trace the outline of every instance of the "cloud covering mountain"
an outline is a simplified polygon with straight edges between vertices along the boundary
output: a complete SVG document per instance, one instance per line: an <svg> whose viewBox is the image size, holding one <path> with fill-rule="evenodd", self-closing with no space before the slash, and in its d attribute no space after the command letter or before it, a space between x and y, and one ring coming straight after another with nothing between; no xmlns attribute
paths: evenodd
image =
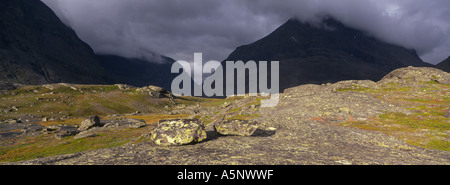
<svg viewBox="0 0 450 185"><path fill-rule="evenodd" d="M178 60L193 60L193 52L203 52L204 60L223 60L237 46L253 42L269 34L291 17L296 17L303 21L318 22L323 16L332 16L348 26L365 31L377 38L390 43L399 45L416 50L424 61L435 64L448 57L450 49L450 24L447 19L450 15L450 1L446 0L344 0L295 0L273 1L265 0L247 1L235 0L219 1L197 0L182 1L178 0L95 0L41 0L52 8L63 21L74 29L80 37L92 47L96 53L105 54L113 54L128 57L150 58L157 59L160 53Z"/></svg>

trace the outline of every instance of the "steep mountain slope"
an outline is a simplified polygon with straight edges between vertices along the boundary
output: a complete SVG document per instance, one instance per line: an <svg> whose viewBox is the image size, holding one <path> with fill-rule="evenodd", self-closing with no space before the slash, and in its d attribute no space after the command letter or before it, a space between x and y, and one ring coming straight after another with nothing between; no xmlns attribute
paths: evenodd
<svg viewBox="0 0 450 185"><path fill-rule="evenodd" d="M241 60L245 62L250 60L259 61L280 61L280 90L298 85L311 83L318 84L331 82L331 83L343 80L362 80L366 79L376 81L381 79L385 75L391 71L398 68L408 66L431 66L420 59L414 50L406 49L402 47L386 43L369 36L361 31L347 27L338 21L332 18L326 18L319 24L303 23L295 19L291 19L284 24L269 35L251 44L238 47L225 61L234 61Z"/></svg>
<svg viewBox="0 0 450 185"><path fill-rule="evenodd" d="M151 63L151 62L138 59L132 59L124 58L119 56L107 55L97 55L97 59L101 62L101 65L105 68L107 77L116 83L122 83L131 85L136 86L141 86L154 85L162 87L165 89L170 90L172 79L178 75L171 73L171 67L174 60L170 58L162 56L162 57L166 62L161 64L157 63Z"/></svg>
<svg viewBox="0 0 450 185"><path fill-rule="evenodd" d="M450 72L450 56L445 60L436 65L437 68L447 72Z"/></svg>
<svg viewBox="0 0 450 185"><path fill-rule="evenodd" d="M0 80L26 84L38 84L59 82L80 83L106 83L110 81L105 78L105 72L103 68L97 60L92 50L87 44L80 40L74 31L63 24L53 11L39 0L9 0L0 2Z"/></svg>

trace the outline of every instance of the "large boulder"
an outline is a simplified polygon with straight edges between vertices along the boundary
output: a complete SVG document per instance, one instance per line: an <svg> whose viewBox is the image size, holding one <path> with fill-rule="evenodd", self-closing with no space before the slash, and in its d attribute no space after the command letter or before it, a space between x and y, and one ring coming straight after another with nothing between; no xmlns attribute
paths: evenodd
<svg viewBox="0 0 450 185"><path fill-rule="evenodd" d="M214 123L214 128L217 133L221 135L227 135L246 136L251 136L255 132L258 127L258 123L254 121L244 120L240 120L234 119L236 120L227 120L219 122Z"/></svg>
<svg viewBox="0 0 450 185"><path fill-rule="evenodd" d="M195 143L205 140L207 137L205 128L201 121L197 119L174 119L172 120L163 120L159 121L158 125L153 131L151 135L151 140L159 145L183 145Z"/></svg>
<svg viewBox="0 0 450 185"><path fill-rule="evenodd" d="M100 118L97 116L93 116L89 117L89 118L82 121L80 127L77 129L81 131L87 130L93 127L97 127L102 126L100 122Z"/></svg>

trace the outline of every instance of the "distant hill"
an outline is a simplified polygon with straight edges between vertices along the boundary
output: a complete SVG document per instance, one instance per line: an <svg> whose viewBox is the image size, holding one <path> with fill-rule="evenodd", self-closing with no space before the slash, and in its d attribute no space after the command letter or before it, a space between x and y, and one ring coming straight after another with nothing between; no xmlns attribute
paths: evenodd
<svg viewBox="0 0 450 185"><path fill-rule="evenodd" d="M437 68L450 73L450 55L448 58L436 65Z"/></svg>
<svg viewBox="0 0 450 185"><path fill-rule="evenodd" d="M39 84L60 82L77 83L111 83L106 77L106 72L97 59L93 51L87 44L80 40L74 31L62 23L52 10L39 0L2 0L0 3L0 81L5 81L26 84Z"/></svg>
<svg viewBox="0 0 450 185"><path fill-rule="evenodd" d="M96 55L89 45L80 40L74 31L62 23L52 10L39 0L9 0L0 2L0 81L11 83L30 84L42 84L64 82L68 83L87 84L106 84L123 83L135 86L141 86L154 85L163 87L170 90L170 86L173 76L170 72L171 64L175 61L170 58L162 56L165 64L158 64L138 59L129 59L118 56L108 55Z"/></svg>
<svg viewBox="0 0 450 185"><path fill-rule="evenodd" d="M391 71L398 68L409 66L418 66L423 67L432 65L425 63L420 59L415 51L384 42L368 35L362 31L351 28L334 19L329 17L322 20L320 24L315 25L310 23L304 23L294 19L289 20L269 35L253 43L241 46L231 53L225 61L234 61L241 60L245 62L250 60L259 61L280 61L280 90L303 84L319 84L331 82L332 83L344 80L362 80L366 79L376 81L380 79Z"/></svg>
<svg viewBox="0 0 450 185"><path fill-rule="evenodd" d="M131 85L136 86L141 86L154 85L162 87L165 89L170 90L172 79L176 77L179 74L172 74L171 69L172 63L176 61L163 55L163 59L167 62L160 64L142 60L140 59L130 59L118 56L108 55L97 55L97 59L101 62L101 65L105 68L107 77L116 83L122 83Z"/></svg>

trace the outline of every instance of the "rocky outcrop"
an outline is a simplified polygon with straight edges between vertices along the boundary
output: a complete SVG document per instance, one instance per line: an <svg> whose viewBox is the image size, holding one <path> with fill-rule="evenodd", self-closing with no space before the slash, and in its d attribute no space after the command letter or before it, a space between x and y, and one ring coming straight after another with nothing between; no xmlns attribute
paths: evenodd
<svg viewBox="0 0 450 185"><path fill-rule="evenodd" d="M151 136L151 140L158 145L184 145L188 144L195 143L205 140L207 137L205 128L201 121L197 119L175 119L173 120L161 120L158 125L153 131Z"/></svg>
<svg viewBox="0 0 450 185"><path fill-rule="evenodd" d="M214 123L214 129L218 134L223 135L245 136L251 136L255 132L258 127L258 123L254 121L244 120L238 120L234 119L236 120L227 120L219 122Z"/></svg>
<svg viewBox="0 0 450 185"><path fill-rule="evenodd" d="M17 122L19 121L13 122L12 121L9 123L1 123L0 126L0 140L11 138L14 138L20 135L25 134L33 134L41 131L45 128L44 126L30 123L25 123Z"/></svg>
<svg viewBox="0 0 450 185"><path fill-rule="evenodd" d="M100 123L100 118L97 116L93 116L89 118L82 121L81 124L81 125L78 130L83 131L87 130L93 127L102 126Z"/></svg>
<svg viewBox="0 0 450 185"><path fill-rule="evenodd" d="M146 126L146 122L142 120L129 118L118 118L110 120L105 120L105 123L100 123L100 118L97 123L96 120L99 117L95 116L90 118L83 121L82 124L85 122L86 125L90 125L94 123L92 127L89 127L89 129L84 130L80 132L75 135L74 139L79 139L89 137L94 137L98 135L101 132L113 130L127 129L132 128L140 128Z"/></svg>
<svg viewBox="0 0 450 185"><path fill-rule="evenodd" d="M402 68L394 70L383 78L381 79L379 83L387 83L392 82L390 83L410 84L420 82L436 82L440 84L450 84L450 73L445 72L439 69L428 67L420 67L422 68L414 67L405 67L407 68Z"/></svg>
<svg viewBox="0 0 450 185"><path fill-rule="evenodd" d="M136 89L137 92L145 92L152 97L157 98L173 98L173 95L168 91L160 87L155 86L151 85L149 86L148 86Z"/></svg>

